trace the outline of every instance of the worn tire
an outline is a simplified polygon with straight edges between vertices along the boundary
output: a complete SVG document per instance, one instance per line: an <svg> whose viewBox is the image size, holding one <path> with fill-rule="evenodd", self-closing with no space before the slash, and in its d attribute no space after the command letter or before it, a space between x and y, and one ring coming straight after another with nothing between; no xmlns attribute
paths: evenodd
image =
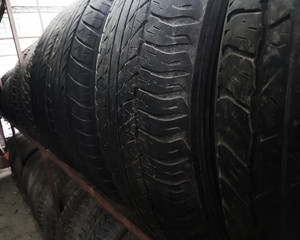
<svg viewBox="0 0 300 240"><path fill-rule="evenodd" d="M7 84L5 84L9 78L10 78L13 71L14 70L11 70L7 72L1 77L1 82L0 86L1 84L0 93L0 111L1 115L5 114L5 97L6 99L5 95L7 94L7 90L5 86L6 85L7 87Z"/></svg>
<svg viewBox="0 0 300 240"><path fill-rule="evenodd" d="M208 58L206 53L211 53L217 59L218 53L211 50L214 46L218 50L225 14L223 7L226 1L202 0L180 0L176 1L166 0L121 0L115 2L107 21L100 45L97 65L96 94L96 109L99 135L101 140L101 148L108 165L121 194L140 221L136 223L155 239L226 239L220 200L217 189L217 176L206 174L207 169L202 168L202 161L210 162L210 158L197 153L201 146L193 146L199 140L192 133L197 130L192 123L198 111L192 105L196 94L192 90L198 81L202 81L200 68ZM212 165L210 172L216 172ZM214 43L211 47L206 41Z"/></svg>
<svg viewBox="0 0 300 240"><path fill-rule="evenodd" d="M115 200L119 200L120 198L113 183L111 174L107 169L101 153L99 149L99 141L96 129L94 93L95 75L95 68L99 44L105 21L107 15L111 6L112 0L87 0L78 2L74 5L75 9L72 13L70 18L65 26L61 28L58 38L57 44L52 48L54 53L50 59L49 63L52 70L47 84L49 87L47 95L49 104L48 108L51 113L54 125L57 130L58 141L64 150L65 157L71 165L84 174L86 178L94 182L100 189L104 193L109 197Z"/></svg>
<svg viewBox="0 0 300 240"><path fill-rule="evenodd" d="M28 64L35 49L35 44L33 44L23 52L23 59L24 61L22 67L18 62L16 65L11 71L9 78L5 82L4 87L1 93L2 106L2 110L5 117L16 126L25 131L30 133L31 127L29 129L25 128L28 126L27 121L27 116L23 116L23 112L28 110L27 106L22 106L23 102L22 96L27 93L22 91L21 84L23 84L24 79L25 75L24 74Z"/></svg>
<svg viewBox="0 0 300 240"><path fill-rule="evenodd" d="M43 216L44 212L43 210L45 206L46 200L49 196L50 189L46 175L44 162L41 159L34 170L30 173L28 177L28 181L27 194L29 203L32 209L32 211L36 219L42 230L44 230L43 221ZM67 179L64 173L59 169L50 161L49 166L53 177L54 185L56 192L60 193L62 188L66 184Z"/></svg>
<svg viewBox="0 0 300 240"><path fill-rule="evenodd" d="M22 185L22 190L24 193L26 198L27 198L27 194L29 178L30 174L32 174L32 172L36 170L38 165L42 158L41 153L38 151L33 154L33 155L29 157L23 169L22 180L22 182L21 187Z"/></svg>
<svg viewBox="0 0 300 240"><path fill-rule="evenodd" d="M45 201L42 213L42 219L43 231L44 239L49 240L55 240L55 234L57 229L58 219L59 219L55 210L52 193L49 190L46 194ZM73 180L69 180L62 188L58 189L56 190L58 190L57 195L58 193L60 212L62 212L67 203L68 202L79 187L78 186Z"/></svg>
<svg viewBox="0 0 300 240"><path fill-rule="evenodd" d="M31 80L29 86L34 117L39 131L43 137L45 146L50 149L60 158L64 155L62 154L63 150L58 143L56 134L57 130L53 127L53 122L48 110L47 85L47 79L49 76L49 60L53 54L53 47L57 42L57 38L58 34L61 29L67 22L73 9L74 8L70 7L61 12L51 23L47 28L39 40L32 60L31 75Z"/></svg>
<svg viewBox="0 0 300 240"><path fill-rule="evenodd" d="M107 240L123 240L128 239L128 235L131 236L123 225L120 223L109 214L93 199L85 192L79 189L78 189L67 204L59 220L57 233L55 239L68 240L92 240L96 239Z"/></svg>
<svg viewBox="0 0 300 240"><path fill-rule="evenodd" d="M18 123L22 122L22 117L20 108L19 103L19 94L18 83L20 80L21 73L21 69L19 65L17 64L13 70L13 71L10 78L5 83L4 87L6 91L4 94L4 105L5 103L4 110L4 115L9 121L10 122L15 125L19 125Z"/></svg>
<svg viewBox="0 0 300 240"><path fill-rule="evenodd" d="M295 0L288 1L274 0L258 1L237 0L229 2L220 55L217 80L217 90L215 120L217 163L221 196L228 232L232 240L245 240L262 239L267 240L282 239L299 240L300 212L299 204L300 198L299 171L300 149L300 126L299 122L300 110L300 82L299 78L300 70L300 2Z"/></svg>
<svg viewBox="0 0 300 240"><path fill-rule="evenodd" d="M25 165L27 161L34 153L38 151L38 149L29 142L25 137L21 136L16 140L16 142L13 147L12 151L10 155L10 161L11 169L17 183L21 188L22 185L22 178L24 165Z"/></svg>
<svg viewBox="0 0 300 240"><path fill-rule="evenodd" d="M41 143L45 144L42 136L38 129L34 116L30 91L31 71L35 50L36 50L37 42L34 42L30 47L26 49L24 55L24 59L20 74L20 79L18 79L19 99L19 105L22 122L15 123L17 126L28 134L32 138Z"/></svg>

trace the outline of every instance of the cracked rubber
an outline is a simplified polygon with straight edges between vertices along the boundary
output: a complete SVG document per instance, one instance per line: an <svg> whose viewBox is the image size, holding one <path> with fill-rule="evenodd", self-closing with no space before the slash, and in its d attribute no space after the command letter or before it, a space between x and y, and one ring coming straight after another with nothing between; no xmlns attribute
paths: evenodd
<svg viewBox="0 0 300 240"><path fill-rule="evenodd" d="M47 106L50 119L56 132L57 140L60 146L64 151L64 159L83 174L87 179L95 183L103 193L112 199L118 201L120 198L116 189L113 183L111 174L107 169L99 148L99 140L97 135L95 115L94 89L95 69L99 44L105 21L107 15L111 6L112 0L88 0L76 2L73 7L74 9L65 25L61 26L60 30L57 36L57 40L52 50L52 54L49 59L50 70L48 78L46 79L48 104Z"/></svg>
<svg viewBox="0 0 300 240"><path fill-rule="evenodd" d="M60 218L58 223L58 227L55 239L68 240L132 240L136 240L128 231L124 226L115 219L108 213L93 199L85 192L79 189L73 194L73 195L65 207Z"/></svg>
<svg viewBox="0 0 300 240"><path fill-rule="evenodd" d="M300 165L300 117L300 64L299 60L300 50L300 2L296 0L285 1L279 0L230 0L228 7L220 54L217 81L217 88L215 121L217 162L220 190L228 234L232 240L266 240L283 239L294 240L299 239L300 213L300 183L299 179Z"/></svg>
<svg viewBox="0 0 300 240"><path fill-rule="evenodd" d="M213 190L202 189L206 182L196 172L201 174L198 161L207 161L198 156L192 146L195 140L193 134L194 128L191 123L194 114L196 110L192 109L193 85L199 78L198 66L206 61L206 57L197 54L198 49L202 48L202 33L210 32L209 41L213 41L218 50L225 13L220 10L224 1L176 0L120 0L115 1L106 23L99 50L96 80L96 109L101 149L118 189L128 206L139 220L135 223L155 239L226 239L220 201L218 197L216 173L212 182ZM221 28L208 24L211 16L220 17ZM202 192L209 192L210 198L205 198Z"/></svg>

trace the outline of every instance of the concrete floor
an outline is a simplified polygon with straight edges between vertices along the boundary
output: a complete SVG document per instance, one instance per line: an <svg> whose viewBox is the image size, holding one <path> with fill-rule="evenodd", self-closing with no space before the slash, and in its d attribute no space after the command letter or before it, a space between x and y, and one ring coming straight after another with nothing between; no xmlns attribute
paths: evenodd
<svg viewBox="0 0 300 240"><path fill-rule="evenodd" d="M10 169L0 170L0 240L42 240L39 228L36 222L33 217L30 209L27 203L25 203L13 179L12 178Z"/></svg>

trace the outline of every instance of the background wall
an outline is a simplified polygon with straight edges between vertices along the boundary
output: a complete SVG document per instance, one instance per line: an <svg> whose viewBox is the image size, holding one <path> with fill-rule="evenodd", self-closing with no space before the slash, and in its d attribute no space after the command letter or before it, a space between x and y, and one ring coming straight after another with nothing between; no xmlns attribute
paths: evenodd
<svg viewBox="0 0 300 240"><path fill-rule="evenodd" d="M39 3L41 11L43 25L45 29L54 17L65 7L72 3L75 0L11 0L12 9L14 18L16 24L17 32L21 47L22 52L24 50L35 41L37 40L39 36L43 33L42 26L38 13L37 2ZM0 24L0 77L6 72L15 66L16 62L18 61L17 54L13 40L7 13L5 13L2 20Z"/></svg>

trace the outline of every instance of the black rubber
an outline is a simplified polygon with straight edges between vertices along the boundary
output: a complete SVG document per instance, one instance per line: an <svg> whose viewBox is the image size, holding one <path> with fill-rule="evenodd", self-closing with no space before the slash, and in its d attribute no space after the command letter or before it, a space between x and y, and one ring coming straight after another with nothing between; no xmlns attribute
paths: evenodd
<svg viewBox="0 0 300 240"><path fill-rule="evenodd" d="M55 235L55 239L64 239L65 232L67 228L70 223L71 219L74 215L75 210L77 210L81 203L87 198L88 198L88 194L80 189L77 189L73 194L65 206L58 221L57 227Z"/></svg>
<svg viewBox="0 0 300 240"><path fill-rule="evenodd" d="M39 162L29 175L28 178L27 197L32 209L34 215L38 223L43 231L44 231L43 221L45 212L44 211L44 207L49 208L46 201L50 196L50 189L46 175L44 162L41 159ZM67 181L66 175L51 162L50 161L49 166L53 179L54 183L55 191L60 194L63 187Z"/></svg>
<svg viewBox="0 0 300 240"><path fill-rule="evenodd" d="M12 173L13 176L15 176L15 173L20 171L18 169L14 169L20 165L21 164L15 164L15 162L20 161L21 161L20 157L18 157L19 150L18 147L15 147L11 148L11 149L9 153L9 160Z"/></svg>
<svg viewBox="0 0 300 240"><path fill-rule="evenodd" d="M11 122L16 126L20 128L29 134L32 135L31 131L32 127L27 128L28 121L26 120L28 116L24 116L24 112L29 111L26 104L23 102L24 98L22 98L23 94L27 95L25 90L23 93L22 85L26 77L25 75L28 64L31 60L31 57L35 49L35 44L33 44L24 51L22 52L23 56L23 63L22 67L18 62L16 65L11 71L9 78L5 81L4 86L1 92L1 110L4 116ZM31 109L31 106L28 107Z"/></svg>
<svg viewBox="0 0 300 240"><path fill-rule="evenodd" d="M22 180L22 191L24 192L25 196L26 199L27 197L27 191L28 187L29 175L36 169L39 164L40 160L41 162L42 157L39 151L38 151L33 154L33 155L29 157L23 169Z"/></svg>
<svg viewBox="0 0 300 240"><path fill-rule="evenodd" d="M2 87L5 83L10 77L13 71L14 70L10 70L4 74L1 78L1 81Z"/></svg>
<svg viewBox="0 0 300 240"><path fill-rule="evenodd" d="M39 40L36 48L32 62L31 75L31 80L29 85L34 116L37 126L40 132L44 139L46 147L50 148L58 157L63 159L62 156L63 149L61 149L58 143L56 133L56 129L54 129L52 120L49 115L48 111L47 84L47 79L50 71L49 64L49 60L53 54L53 48L57 41L57 37L60 30L67 22L74 8L70 7L61 12L51 23L47 28Z"/></svg>
<svg viewBox="0 0 300 240"><path fill-rule="evenodd" d="M300 213L300 186L299 178L300 166L299 162L300 156L300 117L300 64L299 60L300 52L300 2L296 0L285 1L277 0L231 0L228 7L221 48L218 71L215 121L217 162L222 201L228 232L232 240L251 240L255 239L266 240L283 239L294 240L299 239Z"/></svg>
<svg viewBox="0 0 300 240"><path fill-rule="evenodd" d="M214 190L206 189L205 184L211 180L203 181L199 162L207 159L200 159L193 147L194 137L193 115L197 110L192 108L193 93L192 89L199 76L198 68L207 58L197 55L198 48L203 48L202 34L212 33L208 37L208 41L215 41L218 49L225 13L221 12L223 1L180 0L176 1L166 0L121 0L115 2L107 21L100 47L97 65L96 96L96 106L99 136L101 136L101 149L120 192L140 221L136 223L155 239L226 239L223 218L217 189L216 178L210 184ZM216 18L221 28L209 23L209 18ZM202 195L205 191L211 195L207 198ZM208 44L206 44L209 52L213 52Z"/></svg>
<svg viewBox="0 0 300 240"><path fill-rule="evenodd" d="M5 114L5 101L3 95L7 94L5 92L7 91L4 86L8 84L5 84L9 78L10 78L13 71L14 70L10 70L4 74L1 78L1 82L0 95L0 113L2 113L2 116L4 112Z"/></svg>
<svg viewBox="0 0 300 240"><path fill-rule="evenodd" d="M95 200L90 197L84 192L79 189L74 193L74 195L67 204L59 220L57 233L55 239L68 240L119 240L134 239L128 232L125 227L104 210Z"/></svg>
<svg viewBox="0 0 300 240"><path fill-rule="evenodd" d="M25 55L21 69L20 75L20 79L18 79L18 85L19 105L21 118L21 122L16 123L16 125L30 136L30 137L43 144L45 144L44 140L39 131L36 124L33 111L30 91L31 71L34 54L37 45L37 41L25 50Z"/></svg>
<svg viewBox="0 0 300 240"><path fill-rule="evenodd" d="M23 121L19 105L19 94L18 83L20 79L21 69L19 65L17 64L13 70L11 77L7 80L4 86L5 92L3 98L4 96L4 103L5 105L3 113L8 120L12 123L16 125L21 122Z"/></svg>
<svg viewBox="0 0 300 240"><path fill-rule="evenodd" d="M44 239L49 240L55 240L55 235L57 227L58 221L58 217L55 208L52 194L49 190L46 194L44 205L42 212L42 219L43 233ZM64 186L59 188L57 193L58 195L60 211L62 212L64 208L67 203L71 198L76 190L79 188L77 184L72 180L69 180Z"/></svg>
<svg viewBox="0 0 300 240"><path fill-rule="evenodd" d="M7 116L10 108L8 104L9 95L10 77L3 85L1 89L1 100L0 107L1 114L7 121L8 119L8 117Z"/></svg>
<svg viewBox="0 0 300 240"><path fill-rule="evenodd" d="M39 150L34 146L24 137L20 135L15 141L16 141L12 148L12 149L9 156L11 169L14 177L15 177L17 183L21 188L22 184L22 180L23 170L24 166L29 158L36 152Z"/></svg>
<svg viewBox="0 0 300 240"><path fill-rule="evenodd" d="M61 28L57 38L57 43L53 48L53 53L49 61L50 69L49 78L47 79L48 91L47 95L49 104L47 107L54 124L54 128L57 132L58 141L64 151L65 157L71 165L82 172L88 179L93 181L106 195L115 200L120 199L115 186L113 185L111 173L107 169L101 153L99 149L99 141L97 136L94 101L95 68L99 44L105 21L107 15L111 6L112 0L85 0L77 3L67 23Z"/></svg>
<svg viewBox="0 0 300 240"><path fill-rule="evenodd" d="M18 132L15 136L11 136L7 141L6 143L5 150L7 152L9 152L13 149L17 139L22 137L23 136L19 133Z"/></svg>
<svg viewBox="0 0 300 240"><path fill-rule="evenodd" d="M34 216L37 220L37 213L35 209L37 208L38 200L35 196L37 196L41 192L43 188L46 184L45 179L45 177L41 178L39 177L44 175L46 174L41 175L44 168L42 158L37 157L36 162L37 160L37 163L31 170L28 175L27 180L27 190L26 188L27 198L28 202L32 210Z"/></svg>

